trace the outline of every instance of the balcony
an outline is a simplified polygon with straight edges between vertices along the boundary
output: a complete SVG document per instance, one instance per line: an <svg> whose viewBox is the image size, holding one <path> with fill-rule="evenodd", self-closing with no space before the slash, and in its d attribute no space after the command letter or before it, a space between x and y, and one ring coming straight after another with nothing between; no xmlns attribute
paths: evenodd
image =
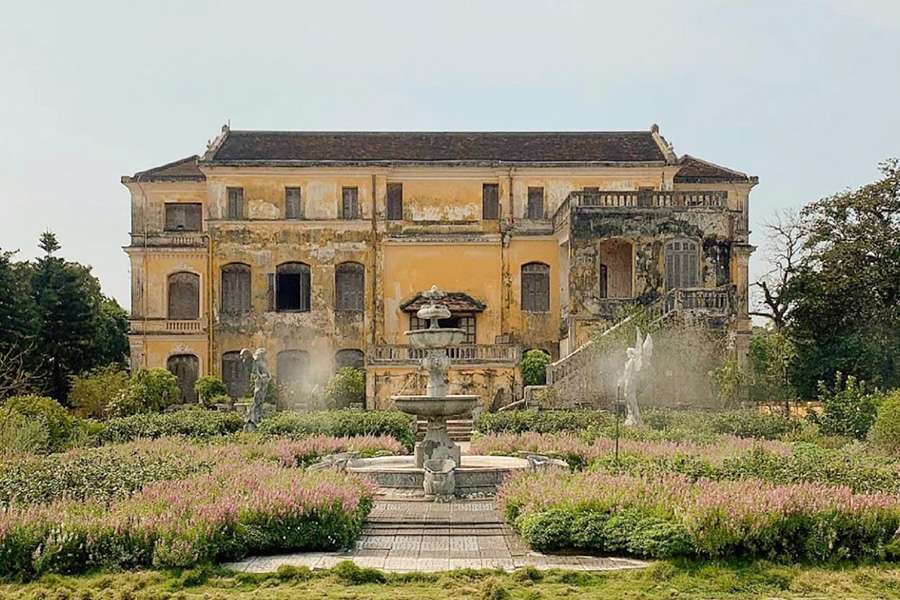
<svg viewBox="0 0 900 600"><path fill-rule="evenodd" d="M200 248L208 246L208 240L207 236L204 232L194 231L162 231L164 232L134 233L131 234L131 247L157 247L164 248L168 247L181 248Z"/></svg>
<svg viewBox="0 0 900 600"><path fill-rule="evenodd" d="M447 353L453 364L504 363L514 365L520 361L521 355L521 347L507 344L493 344L491 345L464 345L446 349ZM417 364L426 354L426 350L416 349L406 345L381 345L374 348L369 357L369 364Z"/></svg>
<svg viewBox="0 0 900 600"><path fill-rule="evenodd" d="M671 209L720 209L727 208L727 191L674 191L642 190L640 191L604 191L590 192L580 191L571 193L568 198L571 206L578 207L603 208Z"/></svg>
<svg viewBox="0 0 900 600"><path fill-rule="evenodd" d="M147 319L133 319L129 320L129 333L133 335L186 335L204 333L206 329L205 321L201 320L176 320L153 318Z"/></svg>

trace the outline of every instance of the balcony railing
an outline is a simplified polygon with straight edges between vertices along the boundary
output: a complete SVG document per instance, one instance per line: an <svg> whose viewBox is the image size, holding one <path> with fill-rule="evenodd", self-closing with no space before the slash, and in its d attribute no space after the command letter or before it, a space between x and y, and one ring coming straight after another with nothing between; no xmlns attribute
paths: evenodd
<svg viewBox="0 0 900 600"><path fill-rule="evenodd" d="M190 334L201 333L205 331L205 322L201 320L181 320L159 319L133 319L129 321L129 329L131 334L149 334L153 335L166 334Z"/></svg>
<svg viewBox="0 0 900 600"><path fill-rule="evenodd" d="M164 231L165 232L141 233L131 233L131 247L207 247L207 237L205 233L201 232L186 232Z"/></svg>
<svg viewBox="0 0 900 600"><path fill-rule="evenodd" d="M466 364L495 362L517 364L521 356L521 348L515 345L497 344L491 345L464 345L448 348L447 353L452 362ZM426 355L426 351L405 345L383 345L375 347L371 352L369 358L371 363L391 364L412 364L418 362Z"/></svg>
<svg viewBox="0 0 900 600"><path fill-rule="evenodd" d="M689 209L695 208L704 209L718 209L727 207L727 191L672 191L642 190L640 191L602 191L594 192L578 191L570 193L568 198L572 206L579 207L604 208Z"/></svg>

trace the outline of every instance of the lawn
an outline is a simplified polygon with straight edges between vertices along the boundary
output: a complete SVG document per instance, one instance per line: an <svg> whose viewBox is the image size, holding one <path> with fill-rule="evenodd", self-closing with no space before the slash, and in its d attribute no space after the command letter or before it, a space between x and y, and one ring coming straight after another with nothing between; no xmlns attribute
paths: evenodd
<svg viewBox="0 0 900 600"><path fill-rule="evenodd" d="M756 599L760 598L809 599L900 598L900 567L888 564L849 565L824 568L815 566L782 566L767 562L737 563L661 561L644 570L603 573L521 570L511 573L463 570L439 574L386 574L345 563L327 571L311 572L305 569L284 568L277 573L268 575L235 574L226 571L200 568L183 571L144 571L70 577L50 575L32 583L0 585L0 597L12 599L164 599L292 599L296 598L413 600L474 598L487 600L559 598L582 599Z"/></svg>

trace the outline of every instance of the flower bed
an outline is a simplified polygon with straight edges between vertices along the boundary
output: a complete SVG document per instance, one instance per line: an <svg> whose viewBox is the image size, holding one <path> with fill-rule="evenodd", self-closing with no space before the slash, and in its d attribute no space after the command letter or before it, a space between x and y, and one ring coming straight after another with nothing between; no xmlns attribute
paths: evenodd
<svg viewBox="0 0 900 600"><path fill-rule="evenodd" d="M393 438L386 436L365 436L346 438L313 436L296 440L281 439L262 442L251 439L242 443L202 444L179 438L163 438L156 440L145 440L96 448L79 448L65 453L47 456L22 455L7 458L0 466L0 507L13 503L24 504L45 503L63 499L78 500L94 500L105 503L125 498L151 482L179 479L212 471L216 465L239 464L261 461L285 467L304 466L325 455L340 452L354 452L364 456L373 456L404 453L404 447Z"/></svg>
<svg viewBox="0 0 900 600"><path fill-rule="evenodd" d="M211 472L179 480L150 483L128 498L111 502L62 500L40 505L13 505L0 513L0 572L6 576L27 578L46 573L77 573L96 568L183 567L198 563L235 559L251 553L263 553L335 549L348 546L357 536L371 505L374 489L359 477L330 471L314 472L299 471L264 462L216 465Z"/></svg>
<svg viewBox="0 0 900 600"><path fill-rule="evenodd" d="M721 480L759 479L782 484L808 482L845 486L858 493L871 492L900 493L900 464L887 458L858 452L826 449L810 444L788 444L782 442L723 436L713 443L619 440L619 460L615 460L615 441L609 438L598 437L589 442L570 434L549 435L533 433L516 435L485 436L472 442L472 453L495 455L513 455L523 452L545 454L566 460L572 468L597 470L641 476L648 476L675 473L696 479L702 478Z"/></svg>
<svg viewBox="0 0 900 600"><path fill-rule="evenodd" d="M869 557L896 557L896 532L900 523L900 497L888 494L853 494L849 488L808 483L780 486L754 480L717 482L704 479L693 481L677 474L660 477L637 477L599 472L563 473L559 471L523 474L512 477L499 490L498 503L505 516L532 546L544 550L568 548L597 553L620 553L657 558L676 556L783 558L793 560L822 560Z"/></svg>

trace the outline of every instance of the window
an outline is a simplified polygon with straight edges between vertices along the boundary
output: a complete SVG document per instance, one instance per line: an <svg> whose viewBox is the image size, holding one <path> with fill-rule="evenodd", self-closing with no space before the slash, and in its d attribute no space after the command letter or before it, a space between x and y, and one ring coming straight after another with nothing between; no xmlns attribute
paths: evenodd
<svg viewBox="0 0 900 600"><path fill-rule="evenodd" d="M439 319L439 326L445 328L457 328L464 329L466 333L464 344L476 344L476 319L474 314L468 313L457 313L446 319ZM410 329L426 329L430 327L430 321L419 319L414 313L410 317Z"/></svg>
<svg viewBox="0 0 900 600"><path fill-rule="evenodd" d="M344 187L342 190L342 196L341 211L340 215L341 219L350 220L360 218L359 206L358 189L357 187Z"/></svg>
<svg viewBox="0 0 900 600"><path fill-rule="evenodd" d="M190 272L178 272L169 275L167 279L168 287L168 320L194 320L199 318L199 300L200 296L199 283L200 279L198 275Z"/></svg>
<svg viewBox="0 0 900 600"><path fill-rule="evenodd" d="M180 392L180 403L184 404L197 402L197 394L195 389L195 385L199 375L199 360L195 355L189 354L181 354L170 356L167 361L167 369L176 376L177 382Z"/></svg>
<svg viewBox="0 0 900 600"><path fill-rule="evenodd" d="M387 186L387 220L403 220L403 190L402 183L389 183Z"/></svg>
<svg viewBox="0 0 900 600"><path fill-rule="evenodd" d="M338 264L335 270L335 309L341 311L363 311L364 303L364 265L353 262L347 262Z"/></svg>
<svg viewBox="0 0 900 600"><path fill-rule="evenodd" d="M280 386L288 388L301 386L306 382L309 364L309 356L308 352L300 350L285 350L278 353L277 358L276 373L278 382Z"/></svg>
<svg viewBox="0 0 900 600"><path fill-rule="evenodd" d="M483 184L483 220L495 220L499 219L499 184Z"/></svg>
<svg viewBox="0 0 900 600"><path fill-rule="evenodd" d="M231 219L244 219L244 205L243 188L231 187L227 187L227 199L226 218Z"/></svg>
<svg viewBox="0 0 900 600"><path fill-rule="evenodd" d="M222 354L222 379L226 386L228 395L233 398L241 398L249 395L250 365L242 360L238 351L229 351Z"/></svg>
<svg viewBox="0 0 900 600"><path fill-rule="evenodd" d="M165 220L164 229L167 231L201 231L202 213L201 204L197 203L165 203Z"/></svg>
<svg viewBox="0 0 900 600"><path fill-rule="evenodd" d="M548 265L535 262L523 265L521 269L521 304L522 310L532 312L548 312L550 304L550 270Z"/></svg>
<svg viewBox="0 0 900 600"><path fill-rule="evenodd" d="M285 190L285 219L303 219L303 213L301 199L301 188L297 187L287 187Z"/></svg>
<svg viewBox="0 0 900 600"><path fill-rule="evenodd" d="M699 275L698 260L698 243L688 240L672 240L666 244L666 281L667 289L688 288L697 287Z"/></svg>
<svg viewBox="0 0 900 600"><path fill-rule="evenodd" d="M599 269L599 298L608 298L609 287L608 284L609 283L608 276L608 268L606 264L600 264Z"/></svg>
<svg viewBox="0 0 900 600"><path fill-rule="evenodd" d="M232 315L243 314L249 312L251 307L251 269L248 265L240 263L231 263L222 267L221 275L222 313Z"/></svg>
<svg viewBox="0 0 900 600"><path fill-rule="evenodd" d="M363 370L365 361L363 351L356 349L341 349L335 355L335 366L336 370L340 370L341 368L350 367Z"/></svg>
<svg viewBox="0 0 900 600"><path fill-rule="evenodd" d="M275 310L280 311L295 311L306 312L310 310L310 287L311 283L309 266L304 263L283 263L276 268L274 292Z"/></svg>
<svg viewBox="0 0 900 600"><path fill-rule="evenodd" d="M527 219L544 219L544 187L528 187L527 208Z"/></svg>

